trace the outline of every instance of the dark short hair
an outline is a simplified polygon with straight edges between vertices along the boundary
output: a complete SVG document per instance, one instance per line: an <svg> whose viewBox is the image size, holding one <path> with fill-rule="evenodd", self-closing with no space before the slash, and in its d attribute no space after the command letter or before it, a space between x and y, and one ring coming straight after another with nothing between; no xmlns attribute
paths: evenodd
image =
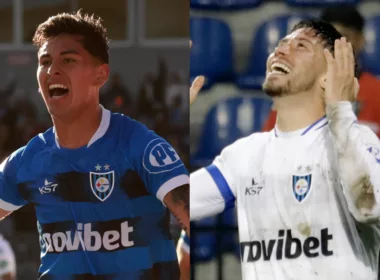
<svg viewBox="0 0 380 280"><path fill-rule="evenodd" d="M294 26L291 32L295 31L302 28L309 28L313 30L315 34L320 40L324 48L329 49L334 56L334 48L336 40L341 38L342 36L331 24L322 20L318 19L308 19L300 22ZM355 63L355 77L359 77L359 73L360 71L359 67L357 63ZM356 62L356 56L354 51L355 60Z"/></svg>
<svg viewBox="0 0 380 280"><path fill-rule="evenodd" d="M364 28L365 23L365 19L354 6L350 5L341 5L329 7L323 10L320 16L321 20L331 23L337 23L342 25L348 28L354 29L362 33Z"/></svg>
<svg viewBox="0 0 380 280"><path fill-rule="evenodd" d="M103 26L101 18L94 15L84 14L80 10L76 13L71 14L67 13L63 13L50 17L38 26L33 38L33 44L40 48L48 39L56 37L62 34L75 35L81 36L83 47L93 56L98 59L103 63L109 64L109 50L107 32L105 27Z"/></svg>

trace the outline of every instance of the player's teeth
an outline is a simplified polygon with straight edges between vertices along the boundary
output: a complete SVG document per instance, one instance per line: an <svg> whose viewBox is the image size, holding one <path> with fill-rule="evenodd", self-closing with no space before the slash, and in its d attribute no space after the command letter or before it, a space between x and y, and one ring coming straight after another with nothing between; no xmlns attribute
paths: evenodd
<svg viewBox="0 0 380 280"><path fill-rule="evenodd" d="M284 64L280 63L274 63L272 66L272 72L277 72L275 73L281 72L275 69L275 68L279 68L283 70L286 74L290 72L290 68Z"/></svg>
<svg viewBox="0 0 380 280"><path fill-rule="evenodd" d="M49 86L49 89L53 89L57 88L68 89L67 87L61 84L53 84Z"/></svg>

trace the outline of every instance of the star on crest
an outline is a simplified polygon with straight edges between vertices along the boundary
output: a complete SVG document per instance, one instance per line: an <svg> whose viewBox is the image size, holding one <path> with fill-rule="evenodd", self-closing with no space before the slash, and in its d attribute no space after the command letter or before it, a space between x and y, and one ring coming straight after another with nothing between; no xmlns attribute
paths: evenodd
<svg viewBox="0 0 380 280"><path fill-rule="evenodd" d="M307 166L306 168L307 172L311 172L312 169L311 166Z"/></svg>
<svg viewBox="0 0 380 280"><path fill-rule="evenodd" d="M104 165L105 170L109 170L110 166L111 165L108 164Z"/></svg>
<svg viewBox="0 0 380 280"><path fill-rule="evenodd" d="M101 171L101 167L98 163L95 167L96 171Z"/></svg>

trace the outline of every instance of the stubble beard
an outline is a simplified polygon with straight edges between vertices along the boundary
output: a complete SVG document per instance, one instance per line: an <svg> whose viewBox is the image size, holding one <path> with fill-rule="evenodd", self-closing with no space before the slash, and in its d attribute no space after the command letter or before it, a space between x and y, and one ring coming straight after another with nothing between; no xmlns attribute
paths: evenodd
<svg viewBox="0 0 380 280"><path fill-rule="evenodd" d="M315 81L312 79L301 82L299 80L297 81L293 81L289 78L285 83L278 85L276 85L273 81L269 81L266 79L263 84L262 89L268 96L272 98L277 97L281 97L285 96L294 95L301 92L305 92L311 90L312 90Z"/></svg>
<svg viewBox="0 0 380 280"><path fill-rule="evenodd" d="M263 84L262 86L262 90L270 97L280 97L285 96L290 94L291 85L291 81L290 80L286 81L286 83L285 84L277 85L272 81L269 81L266 79Z"/></svg>

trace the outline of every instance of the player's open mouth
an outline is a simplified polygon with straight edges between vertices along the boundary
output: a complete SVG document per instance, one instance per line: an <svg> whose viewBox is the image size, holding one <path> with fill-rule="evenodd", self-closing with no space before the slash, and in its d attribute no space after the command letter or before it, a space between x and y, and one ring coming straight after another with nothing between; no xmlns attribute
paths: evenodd
<svg viewBox="0 0 380 280"><path fill-rule="evenodd" d="M53 84L49 85L49 94L51 98L56 99L60 98L68 94L69 90L65 85L59 84Z"/></svg>
<svg viewBox="0 0 380 280"><path fill-rule="evenodd" d="M291 72L291 70L287 65L277 62L276 62L272 64L271 69L271 74L276 74L285 75Z"/></svg>

